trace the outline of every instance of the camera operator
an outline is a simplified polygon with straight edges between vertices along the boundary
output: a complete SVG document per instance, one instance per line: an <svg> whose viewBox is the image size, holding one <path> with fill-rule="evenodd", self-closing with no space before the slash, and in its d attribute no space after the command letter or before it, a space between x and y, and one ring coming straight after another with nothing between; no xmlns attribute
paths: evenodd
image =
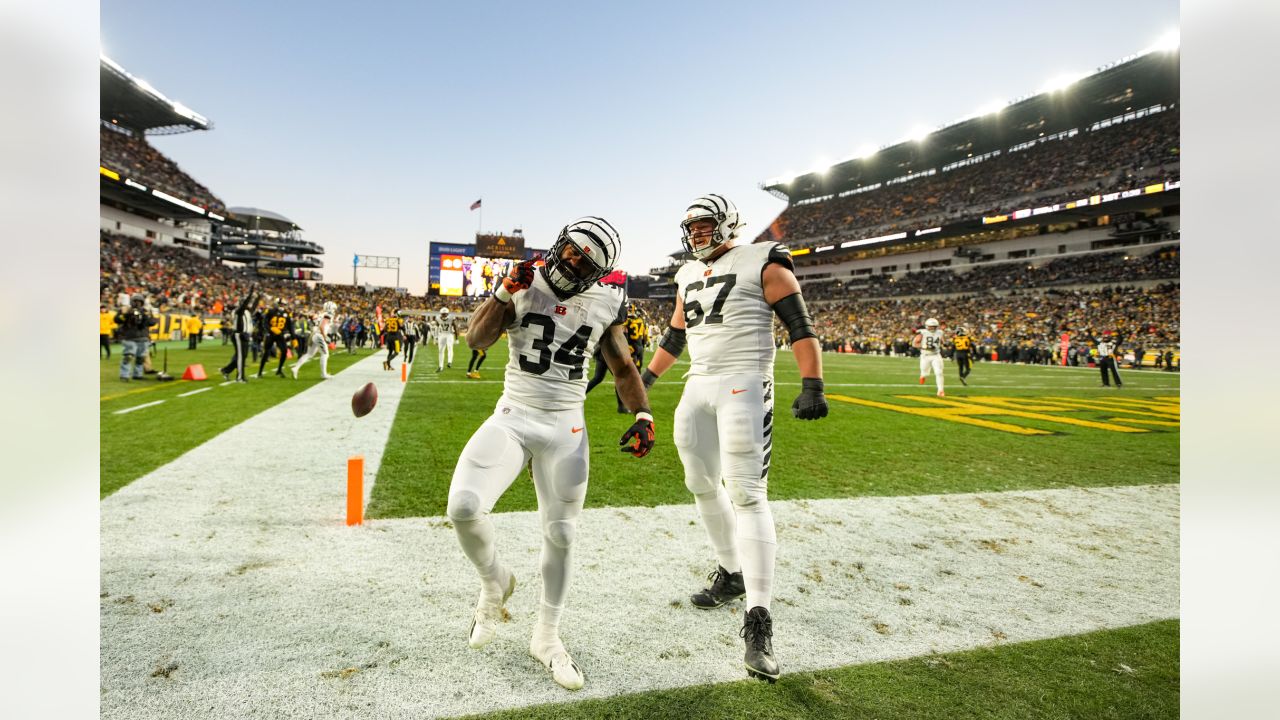
<svg viewBox="0 0 1280 720"><path fill-rule="evenodd" d="M145 307L145 297L140 293L134 293L130 298L130 307L118 312L115 317L123 347L119 378L123 381L144 379L144 366L150 346L150 328L158 323L158 319Z"/></svg>

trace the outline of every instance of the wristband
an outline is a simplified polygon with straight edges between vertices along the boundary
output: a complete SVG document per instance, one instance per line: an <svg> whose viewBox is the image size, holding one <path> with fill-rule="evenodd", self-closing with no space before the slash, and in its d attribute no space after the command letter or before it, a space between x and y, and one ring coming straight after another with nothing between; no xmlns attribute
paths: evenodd
<svg viewBox="0 0 1280 720"><path fill-rule="evenodd" d="M645 420L653 424L654 418L648 411L642 410L635 413L635 417L637 421Z"/></svg>
<svg viewBox="0 0 1280 720"><path fill-rule="evenodd" d="M493 293L493 297L503 304L511 303L512 298L512 294L506 289L505 285L500 285Z"/></svg>

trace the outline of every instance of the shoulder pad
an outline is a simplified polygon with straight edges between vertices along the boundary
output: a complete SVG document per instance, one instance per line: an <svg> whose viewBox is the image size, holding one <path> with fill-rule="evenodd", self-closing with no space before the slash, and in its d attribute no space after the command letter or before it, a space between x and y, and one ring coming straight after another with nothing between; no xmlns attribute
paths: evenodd
<svg viewBox="0 0 1280 720"><path fill-rule="evenodd" d="M791 254L788 248L780 243L774 242L770 247L764 264L777 263L789 269L794 271L794 265Z"/></svg>

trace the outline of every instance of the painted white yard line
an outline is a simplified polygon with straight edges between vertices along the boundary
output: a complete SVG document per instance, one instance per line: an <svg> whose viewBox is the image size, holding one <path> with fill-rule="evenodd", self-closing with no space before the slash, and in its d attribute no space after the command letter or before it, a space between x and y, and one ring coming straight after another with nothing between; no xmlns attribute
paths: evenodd
<svg viewBox="0 0 1280 720"><path fill-rule="evenodd" d="M235 381L231 380L218 384L219 387L230 385L235 383Z"/></svg>
<svg viewBox="0 0 1280 720"><path fill-rule="evenodd" d="M165 400L159 400L115 411L112 414L124 414L145 408L161 404L165 402Z"/></svg>
<svg viewBox="0 0 1280 720"><path fill-rule="evenodd" d="M327 410L380 370L377 359L342 373L349 387L326 382L245 423L116 493L102 502L101 713L103 718L223 718L251 709L273 717L396 718L443 716L742 679L741 602L712 612L694 610L687 602L714 563L693 505L586 510L580 519L574 553L575 575L561 635L587 676L587 688L573 695L556 686L526 651L539 597L540 521L533 511L495 516L500 557L520 579L498 638L482 652L467 649L465 637L479 584L445 519L372 520L357 529L342 526L342 459L357 448L365 449L368 477L379 467L380 447L361 425ZM1178 486L1113 488L773 502L779 537L774 648L787 673L1072 634L1178 617ZM394 404L396 378L369 419Z"/></svg>
<svg viewBox="0 0 1280 720"><path fill-rule="evenodd" d="M213 386L209 386L184 393L177 395L177 397L186 397L215 389Z"/></svg>

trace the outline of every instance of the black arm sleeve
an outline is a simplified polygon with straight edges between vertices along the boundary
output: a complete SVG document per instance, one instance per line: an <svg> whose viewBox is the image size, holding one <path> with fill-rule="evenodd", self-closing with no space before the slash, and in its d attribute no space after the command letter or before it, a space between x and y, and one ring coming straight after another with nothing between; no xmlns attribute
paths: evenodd
<svg viewBox="0 0 1280 720"><path fill-rule="evenodd" d="M788 328L791 343L805 338L818 337L812 326L812 320L801 293L797 292L787 296L774 303L772 307L779 318Z"/></svg>
<svg viewBox="0 0 1280 720"><path fill-rule="evenodd" d="M682 328L669 327L662 337L659 346L671 353L674 357L679 358L685 347L686 343L686 331Z"/></svg>

